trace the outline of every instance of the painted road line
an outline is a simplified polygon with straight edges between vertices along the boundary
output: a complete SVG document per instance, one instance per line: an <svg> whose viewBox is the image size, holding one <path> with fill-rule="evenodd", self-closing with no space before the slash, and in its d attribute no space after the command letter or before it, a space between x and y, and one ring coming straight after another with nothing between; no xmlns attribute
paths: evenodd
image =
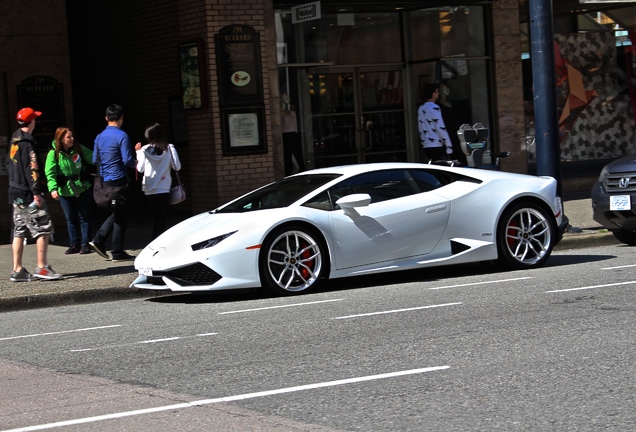
<svg viewBox="0 0 636 432"><path fill-rule="evenodd" d="M224 397L212 399L208 399L151 408L76 419L7 430L1 432L28 432L102 421L147 414L169 411L205 405L243 400L289 393L356 383L432 372L448 369L451 366L438 366L425 368L409 370L352 378L311 384L266 391Z"/></svg>
<svg viewBox="0 0 636 432"><path fill-rule="evenodd" d="M546 291L546 293L553 293L564 292L582 290L609 287L619 286L623 285L636 284L636 281L630 281L628 282L624 282L608 284L599 285L584 287L573 288L558 290Z"/></svg>
<svg viewBox="0 0 636 432"><path fill-rule="evenodd" d="M473 286L478 285L491 284L507 282L517 281L521 280L532 279L532 277L524 277L520 278L517 278L501 280L488 281L484 282L479 282L463 284L454 285L438 287L429 288L429 290L433 290L446 289L460 287Z"/></svg>
<svg viewBox="0 0 636 432"><path fill-rule="evenodd" d="M317 304L329 302L342 301L342 299L332 299L330 300L316 301L314 302L298 303L286 305L283 305L267 307L251 309L224 312L220 312L219 315L250 312L273 309L293 307L300 306Z"/></svg>
<svg viewBox="0 0 636 432"><path fill-rule="evenodd" d="M363 317L371 316L376 315L396 313L405 312L424 309L428 309L442 307L457 305L461 304L461 301L456 303L451 303L445 304L424 306L402 309L383 311L368 313L353 315L331 318L334 319L345 319Z"/></svg>
<svg viewBox="0 0 636 432"><path fill-rule="evenodd" d="M108 325L110 326L105 326L86 328L71 330L62 331L56 332L51 332L34 334L18 336L10 337L0 338L0 341L27 338L54 335L69 333L88 331L102 329L110 328L121 327L121 325Z"/></svg>

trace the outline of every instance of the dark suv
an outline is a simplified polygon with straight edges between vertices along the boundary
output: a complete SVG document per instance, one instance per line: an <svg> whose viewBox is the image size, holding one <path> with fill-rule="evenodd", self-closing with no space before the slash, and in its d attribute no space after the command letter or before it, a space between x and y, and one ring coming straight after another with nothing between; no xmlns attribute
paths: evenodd
<svg viewBox="0 0 636 432"><path fill-rule="evenodd" d="M636 155L631 155L616 160L606 165L601 172L598 181L594 184L591 194L594 220L612 232L616 239L623 243L630 245L636 245Z"/></svg>

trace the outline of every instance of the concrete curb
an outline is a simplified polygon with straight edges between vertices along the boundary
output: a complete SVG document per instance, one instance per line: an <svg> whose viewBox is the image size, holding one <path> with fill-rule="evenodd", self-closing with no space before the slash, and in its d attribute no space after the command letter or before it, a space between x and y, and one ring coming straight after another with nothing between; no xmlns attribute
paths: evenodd
<svg viewBox="0 0 636 432"><path fill-rule="evenodd" d="M158 291L129 288L118 288L106 288L87 290L66 291L55 293L38 294L38 293L8 298L0 298L0 313L5 312L29 309L65 306L78 304L95 303L147 297L152 298L174 293L167 291Z"/></svg>
<svg viewBox="0 0 636 432"><path fill-rule="evenodd" d="M620 244L620 242L614 237L612 233L606 230L578 233L566 233L561 241L555 246L554 251L559 251L572 249Z"/></svg>

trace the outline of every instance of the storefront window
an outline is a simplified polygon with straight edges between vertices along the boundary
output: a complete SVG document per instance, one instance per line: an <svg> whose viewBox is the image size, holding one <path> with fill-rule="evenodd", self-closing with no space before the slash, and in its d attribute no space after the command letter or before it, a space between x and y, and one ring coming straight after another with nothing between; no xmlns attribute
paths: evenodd
<svg viewBox="0 0 636 432"><path fill-rule="evenodd" d="M291 24L291 13L278 13L279 21L279 52L285 52L284 61L279 58L279 63L309 63L328 62L338 64L394 63L402 61L399 13L344 13L323 15L321 19L298 24Z"/></svg>
<svg viewBox="0 0 636 432"><path fill-rule="evenodd" d="M308 168L353 163L420 160L416 118L423 85L433 82L443 86L443 98L439 101L451 137L456 143L457 155L461 162L461 149L458 143L457 131L462 123L490 123L490 62L487 51L484 6L434 8L416 11L397 11L388 4L386 12L365 13L357 11L339 12L346 6L338 4L338 12L323 9L319 19L293 24L291 12L280 10L275 13L279 71L279 87L282 96L291 101L283 103L283 110L297 109L298 131L301 140L304 165Z"/></svg>
<svg viewBox="0 0 636 432"><path fill-rule="evenodd" d="M479 6L461 6L457 7L450 7L434 8L415 11L410 14L410 19L413 44L412 57L414 61L442 57L465 56L483 56L487 55L484 23L483 8Z"/></svg>

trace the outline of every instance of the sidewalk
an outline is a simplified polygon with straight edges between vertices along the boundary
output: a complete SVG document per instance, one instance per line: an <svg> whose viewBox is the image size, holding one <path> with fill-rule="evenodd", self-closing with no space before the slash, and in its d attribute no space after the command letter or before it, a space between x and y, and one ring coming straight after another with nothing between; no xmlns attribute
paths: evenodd
<svg viewBox="0 0 636 432"><path fill-rule="evenodd" d="M22 309L114 300L137 297L150 297L166 294L170 291L153 291L128 288L137 275L133 266L133 261L113 263L104 259L95 253L84 255L64 255L68 246L64 236L67 227L58 227L55 242L50 245L48 253L49 262L56 271L64 274L64 278L57 281L36 280L28 283L16 283L9 280L12 264L11 244L0 244L0 312ZM592 220L591 202L589 198L572 198L564 202L565 215L569 218L572 229L564 235L564 239L556 246L555 251L599 245L618 244L612 234L605 230ZM136 255L149 243L151 226L148 222L138 222L130 221L125 242L131 255ZM25 247L23 263L30 272L35 269L36 257L35 244L30 244ZM169 225L174 225L179 220L173 220Z"/></svg>

